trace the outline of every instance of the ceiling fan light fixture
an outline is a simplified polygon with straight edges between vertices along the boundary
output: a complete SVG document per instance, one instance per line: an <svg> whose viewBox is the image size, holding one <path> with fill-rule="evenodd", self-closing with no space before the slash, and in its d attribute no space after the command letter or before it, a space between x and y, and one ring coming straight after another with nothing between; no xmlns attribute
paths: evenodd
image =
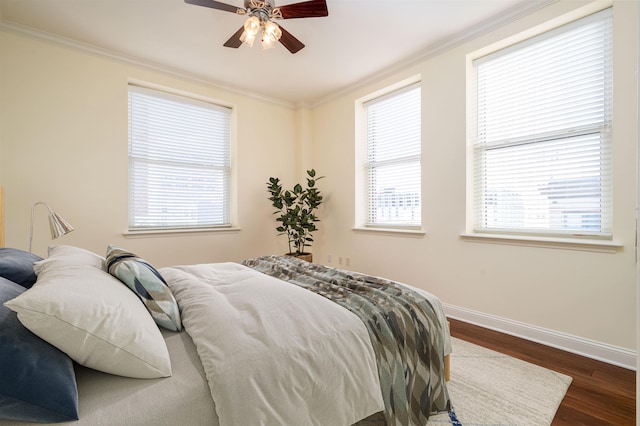
<svg viewBox="0 0 640 426"><path fill-rule="evenodd" d="M328 10L326 0L304 0L297 3L291 3L275 8L275 0L244 0L244 7L238 7L216 0L184 0L186 3L216 9L241 15L248 16L243 26L238 29L223 45L230 48L239 48L243 43L253 46L256 38L260 32L260 38L264 49L272 48L278 41L293 55L305 47L303 43L283 28L273 22L272 20L301 18L324 17L328 16Z"/></svg>
<svg viewBox="0 0 640 426"><path fill-rule="evenodd" d="M245 32L244 32L241 37L240 40L251 47L253 46L255 40L255 36L251 35L249 35Z"/></svg>
<svg viewBox="0 0 640 426"><path fill-rule="evenodd" d="M263 49L273 48L275 44L282 36L282 32L279 26L275 23L271 21L268 21L263 25L262 42Z"/></svg>
<svg viewBox="0 0 640 426"><path fill-rule="evenodd" d="M259 19L255 16L251 16L245 21L244 26L244 30L240 38L242 42L245 43L252 47L256 36L260 30L261 24Z"/></svg>

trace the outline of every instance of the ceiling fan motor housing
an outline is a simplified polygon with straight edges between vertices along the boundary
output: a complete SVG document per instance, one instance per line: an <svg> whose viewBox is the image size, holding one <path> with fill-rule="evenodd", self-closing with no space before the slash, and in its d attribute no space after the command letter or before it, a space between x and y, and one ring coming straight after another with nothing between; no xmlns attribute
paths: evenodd
<svg viewBox="0 0 640 426"><path fill-rule="evenodd" d="M245 0L245 13L250 16L254 16L258 18L263 23L272 19L281 19L283 18L279 8L274 8L274 0Z"/></svg>
<svg viewBox="0 0 640 426"><path fill-rule="evenodd" d="M245 0L244 3L246 9L250 9L258 7L261 7L258 5L262 4L262 7L266 9L271 9L275 7L275 4L273 0Z"/></svg>

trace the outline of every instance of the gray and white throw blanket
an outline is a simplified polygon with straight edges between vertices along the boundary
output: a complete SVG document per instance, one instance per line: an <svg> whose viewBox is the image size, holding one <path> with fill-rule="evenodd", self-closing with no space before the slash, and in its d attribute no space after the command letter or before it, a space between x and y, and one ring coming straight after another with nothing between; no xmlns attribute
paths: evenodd
<svg viewBox="0 0 640 426"><path fill-rule="evenodd" d="M408 287L392 281L306 262L292 257L266 256L242 261L244 265L266 274L302 287L333 301L357 315L367 327L376 358L385 410L386 425L426 425L429 414L450 409L450 401L445 383L443 357L444 347L442 326L430 301Z"/></svg>

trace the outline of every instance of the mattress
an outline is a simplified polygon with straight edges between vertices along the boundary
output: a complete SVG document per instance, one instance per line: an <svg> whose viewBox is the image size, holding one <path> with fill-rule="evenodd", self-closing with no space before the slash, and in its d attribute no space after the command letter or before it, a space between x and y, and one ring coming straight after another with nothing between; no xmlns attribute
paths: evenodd
<svg viewBox="0 0 640 426"><path fill-rule="evenodd" d="M187 332L174 332L163 330L162 332L170 355L173 372L172 377L155 379L138 379L112 375L75 364L76 380L78 388L80 421L52 424L87 426L117 426L133 425L138 426L187 425L192 426L203 425L218 426L214 403L209 390L203 368L192 340ZM0 426L23 426L37 423L14 422L0 419Z"/></svg>

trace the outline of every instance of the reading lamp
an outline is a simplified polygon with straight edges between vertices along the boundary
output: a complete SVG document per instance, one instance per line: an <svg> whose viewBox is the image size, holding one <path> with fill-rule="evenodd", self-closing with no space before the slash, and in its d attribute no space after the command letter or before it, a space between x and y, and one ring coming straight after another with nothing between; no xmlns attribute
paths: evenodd
<svg viewBox="0 0 640 426"><path fill-rule="evenodd" d="M74 228L65 220L51 209L46 203L42 202L36 202L32 208L31 216L30 233L29 248L29 252L31 252L32 246L33 231L34 213L36 206L41 205L46 206L49 212L49 221L51 236L52 239L55 239L63 235L65 235L74 230Z"/></svg>

